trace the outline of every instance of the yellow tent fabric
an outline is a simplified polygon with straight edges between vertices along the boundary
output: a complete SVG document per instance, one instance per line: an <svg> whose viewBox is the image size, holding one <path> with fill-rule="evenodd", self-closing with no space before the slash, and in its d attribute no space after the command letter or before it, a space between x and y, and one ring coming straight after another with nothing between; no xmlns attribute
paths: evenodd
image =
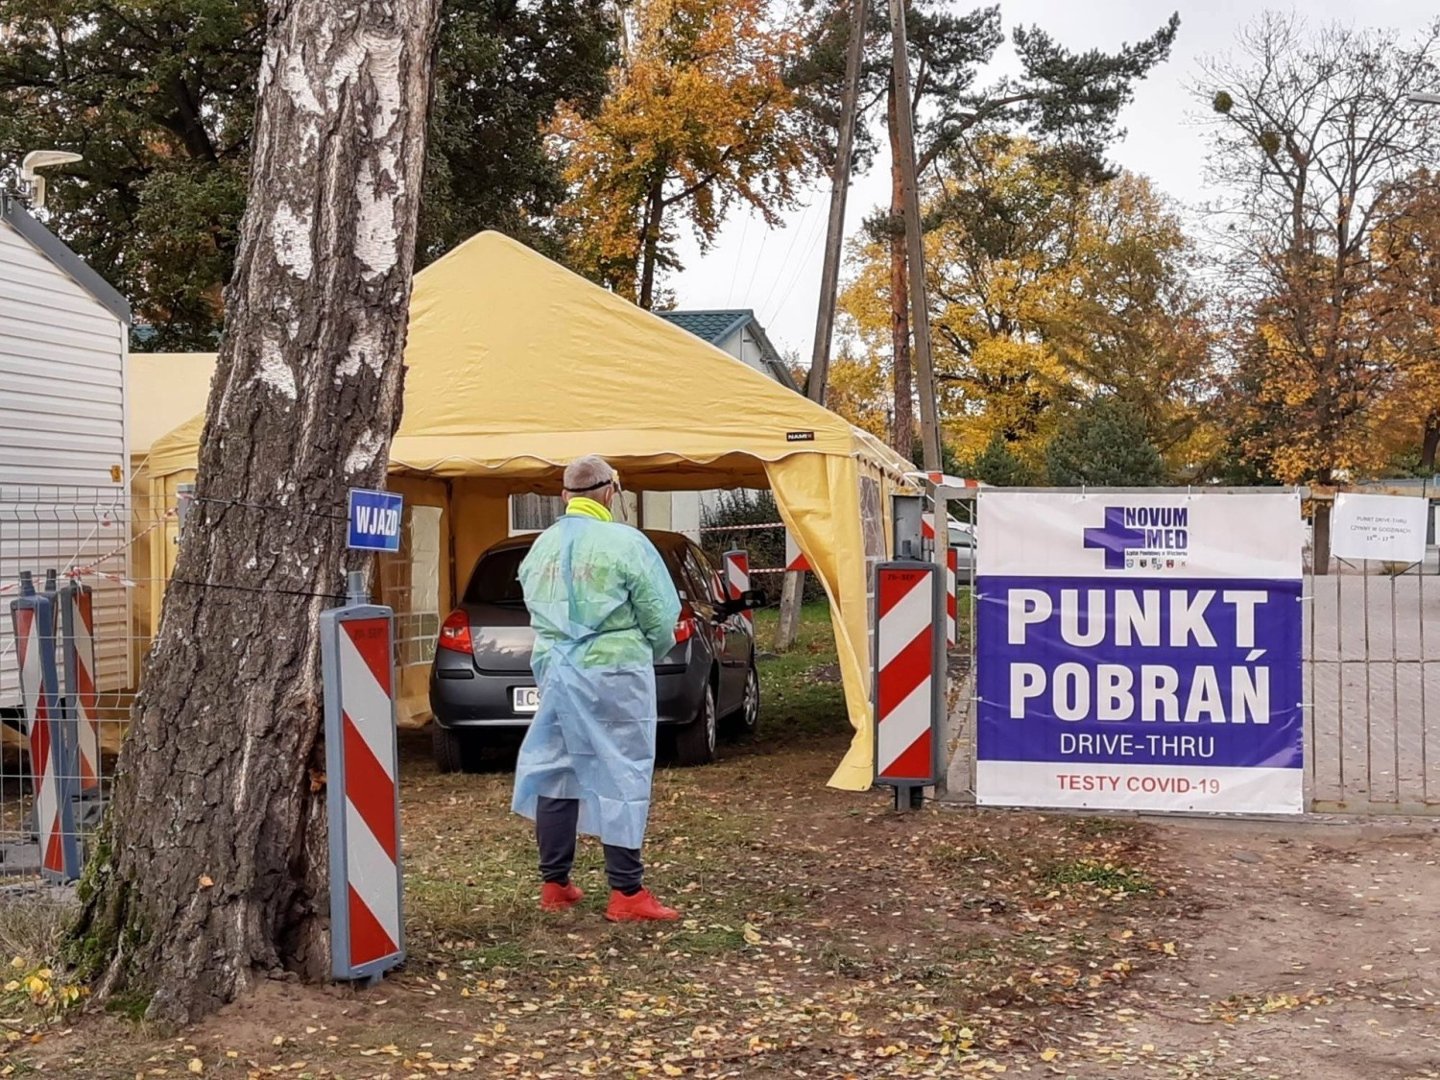
<svg viewBox="0 0 1440 1080"><path fill-rule="evenodd" d="M166 533L165 505L162 492L153 491L146 459L154 442L204 409L217 355L213 353L156 353L130 352L126 359L124 398L126 406L127 438L129 448L132 540L129 575L142 582L164 571L156 565ZM139 672L158 614L158 604L152 608L152 589L137 586L132 592L131 618L132 670Z"/></svg>
<svg viewBox="0 0 1440 1080"><path fill-rule="evenodd" d="M415 276L407 349L404 415L390 452L392 475L450 480L450 522L459 568L496 538L505 495L526 491L555 492L565 462L596 452L614 464L628 489L656 491L768 486L831 599L848 709L857 736L830 783L846 789L865 790L872 782L867 561L885 557L887 494L913 466L847 421L683 330L606 291L501 234L478 234ZM153 445L148 470L159 479L195 469L202 422L198 415Z"/></svg>
<svg viewBox="0 0 1440 1080"><path fill-rule="evenodd" d="M129 450L132 461L145 458L156 441L204 410L216 361L216 353L154 353L132 352L127 357L125 379Z"/></svg>

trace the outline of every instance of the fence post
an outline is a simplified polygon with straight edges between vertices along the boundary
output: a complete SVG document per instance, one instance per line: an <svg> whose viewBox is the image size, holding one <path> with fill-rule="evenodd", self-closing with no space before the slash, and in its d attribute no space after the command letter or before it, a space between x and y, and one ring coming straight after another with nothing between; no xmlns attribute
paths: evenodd
<svg viewBox="0 0 1440 1080"><path fill-rule="evenodd" d="M61 883L77 880L81 866L73 819L71 784L58 705L58 680L55 659L55 607L48 595L37 593L30 571L20 572L20 596L11 602L10 609L19 665L19 676L33 798L33 822L39 848L40 872L46 880Z"/></svg>
<svg viewBox="0 0 1440 1080"><path fill-rule="evenodd" d="M61 617L66 726L70 736L67 756L71 775L77 778L81 797L99 797L101 768L96 682L97 667L93 612L93 590L75 578L58 592Z"/></svg>
<svg viewBox="0 0 1440 1080"><path fill-rule="evenodd" d="M347 579L347 603L321 614L322 671L325 718L329 829L332 969L335 979L377 982L381 975L404 960L393 639L393 614L390 608L368 603L363 573L352 572Z"/></svg>

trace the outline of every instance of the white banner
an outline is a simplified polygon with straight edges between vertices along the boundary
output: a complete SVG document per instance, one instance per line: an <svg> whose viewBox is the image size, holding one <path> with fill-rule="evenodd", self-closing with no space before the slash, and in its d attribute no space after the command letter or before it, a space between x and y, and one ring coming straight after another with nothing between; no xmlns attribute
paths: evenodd
<svg viewBox="0 0 1440 1080"><path fill-rule="evenodd" d="M1339 493L1335 499L1331 527L1331 547L1333 556L1344 559L1376 560L1400 563L1418 563L1425 559L1428 499L1417 497L1350 493Z"/></svg>

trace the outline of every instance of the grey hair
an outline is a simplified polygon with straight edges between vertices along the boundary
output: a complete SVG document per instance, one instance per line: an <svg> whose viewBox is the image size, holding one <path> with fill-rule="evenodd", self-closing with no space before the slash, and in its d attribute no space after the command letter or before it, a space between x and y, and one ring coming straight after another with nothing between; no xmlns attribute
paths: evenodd
<svg viewBox="0 0 1440 1080"><path fill-rule="evenodd" d="M596 455L588 455L571 462L564 471L563 482L564 489L569 492L583 492L614 479L614 470L604 459Z"/></svg>

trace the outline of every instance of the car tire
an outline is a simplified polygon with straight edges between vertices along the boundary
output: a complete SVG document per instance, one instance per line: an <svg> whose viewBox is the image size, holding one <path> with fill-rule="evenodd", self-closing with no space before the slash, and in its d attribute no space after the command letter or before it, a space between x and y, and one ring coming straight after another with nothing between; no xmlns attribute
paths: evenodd
<svg viewBox="0 0 1440 1080"><path fill-rule="evenodd" d="M739 741L752 739L757 734L761 702L758 670L753 656L747 670L744 690L741 706L725 720L725 733L728 738Z"/></svg>
<svg viewBox="0 0 1440 1080"><path fill-rule="evenodd" d="M464 771L466 754L461 736L458 732L445 728L437 721L432 721L432 749L434 761L437 769L440 773L452 773Z"/></svg>
<svg viewBox="0 0 1440 1080"><path fill-rule="evenodd" d="M705 765L714 761L718 730L718 721L713 683L707 682L696 717L692 721L675 731L674 739L676 764L682 767L691 767Z"/></svg>

